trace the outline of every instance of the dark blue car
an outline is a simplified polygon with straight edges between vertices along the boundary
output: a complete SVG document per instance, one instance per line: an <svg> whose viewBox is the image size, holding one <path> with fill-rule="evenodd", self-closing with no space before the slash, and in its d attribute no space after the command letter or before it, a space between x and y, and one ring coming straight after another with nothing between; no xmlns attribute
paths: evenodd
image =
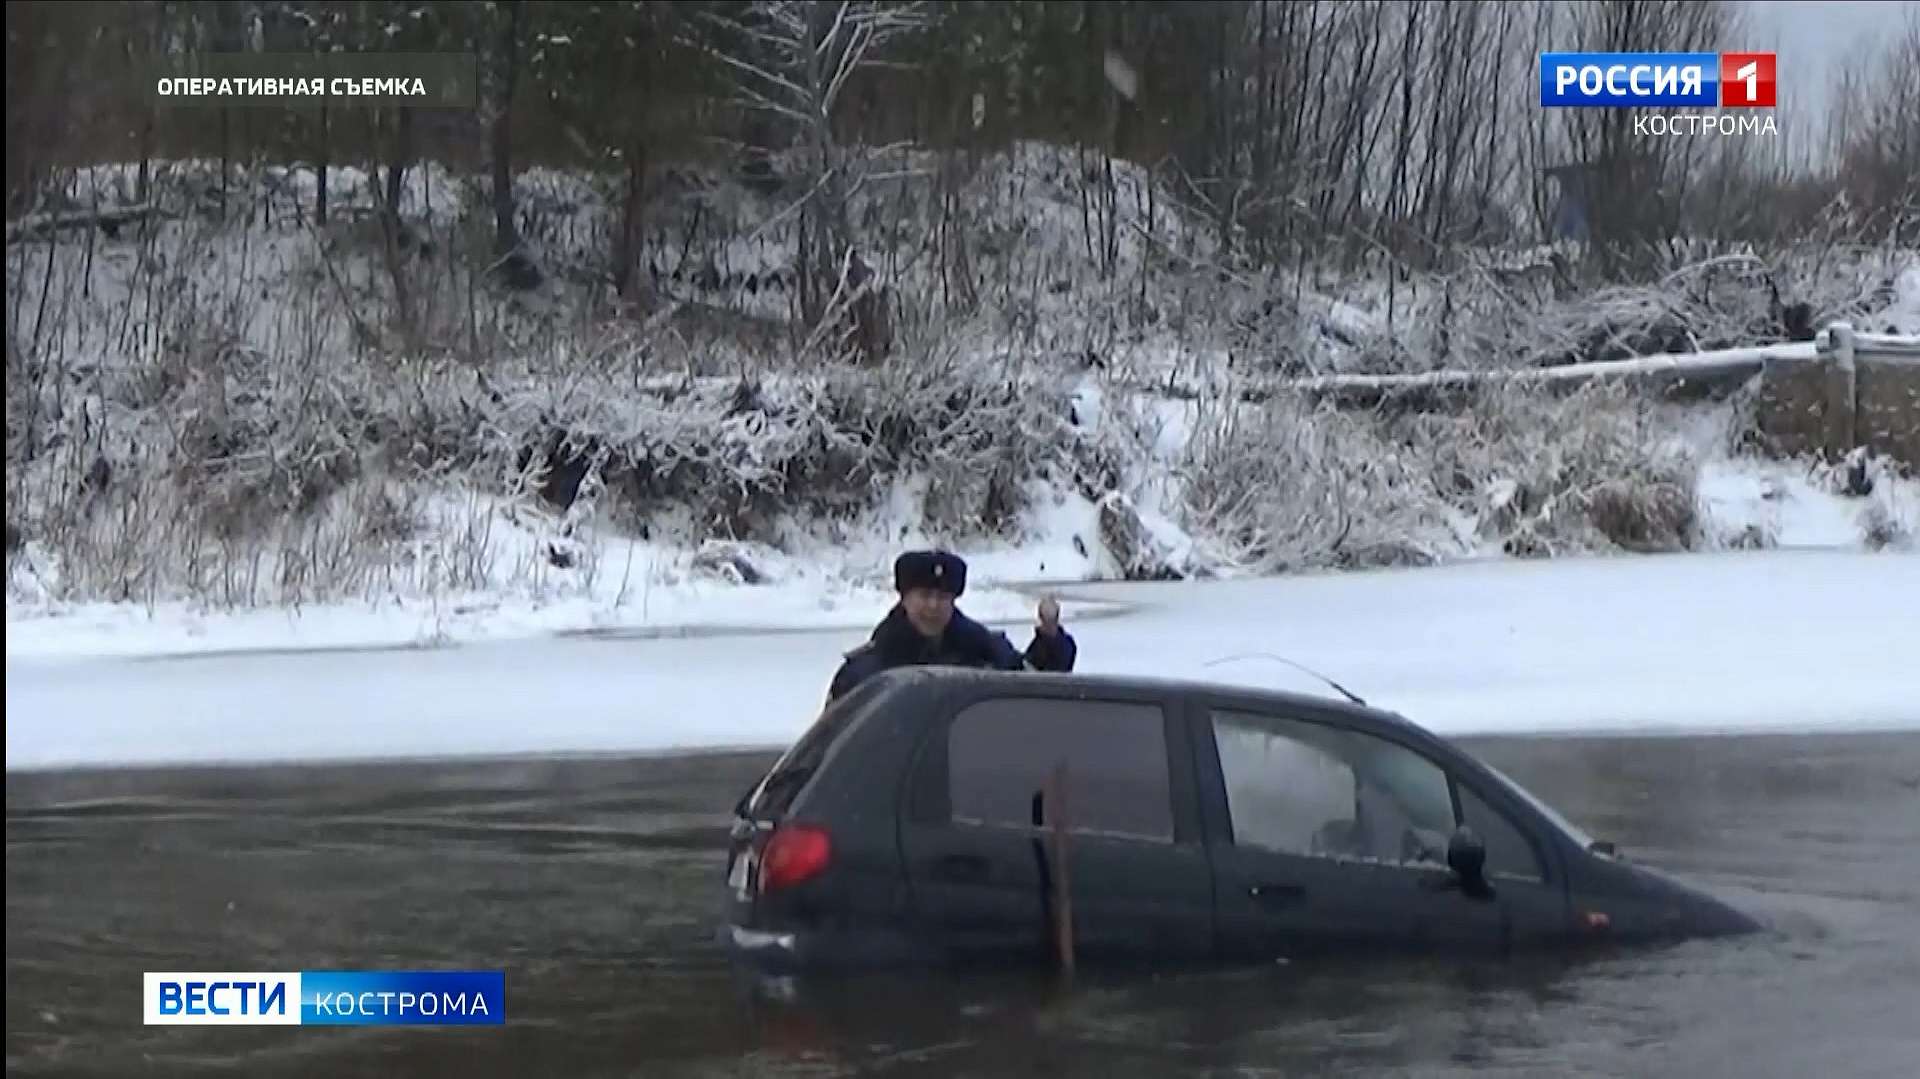
<svg viewBox="0 0 1920 1079"><path fill-rule="evenodd" d="M739 958L769 969L1020 963L1252 962L1374 952L1482 955L1728 934L1758 929L1755 921L1687 884L1619 858L1489 766L1395 713L1314 697L1154 679L911 668L875 677L823 714L737 806L727 873L725 941Z"/></svg>

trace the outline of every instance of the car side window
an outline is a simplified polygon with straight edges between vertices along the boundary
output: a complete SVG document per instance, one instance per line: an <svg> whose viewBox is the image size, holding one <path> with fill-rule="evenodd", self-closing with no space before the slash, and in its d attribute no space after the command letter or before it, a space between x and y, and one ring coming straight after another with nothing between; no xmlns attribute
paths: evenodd
<svg viewBox="0 0 1920 1079"><path fill-rule="evenodd" d="M1506 815L1488 805L1465 784L1458 784L1457 788L1462 814L1462 822L1472 828L1483 840L1487 853L1485 871L1489 876L1503 876L1526 880L1543 881L1545 875L1539 856L1532 845Z"/></svg>
<svg viewBox="0 0 1920 1079"><path fill-rule="evenodd" d="M1292 854L1393 863L1445 864L1447 844L1454 825L1450 785L1446 772L1424 757L1386 739L1312 723L1217 709L1211 716L1235 843Z"/></svg>
<svg viewBox="0 0 1920 1079"><path fill-rule="evenodd" d="M1159 705L1122 702L1009 697L981 702L964 709L950 725L946 750L950 818L953 822L1026 829L1045 822L1037 817L1038 801L1057 764L1067 768L1067 818L1071 831L1173 842L1174 826L1164 713Z"/></svg>

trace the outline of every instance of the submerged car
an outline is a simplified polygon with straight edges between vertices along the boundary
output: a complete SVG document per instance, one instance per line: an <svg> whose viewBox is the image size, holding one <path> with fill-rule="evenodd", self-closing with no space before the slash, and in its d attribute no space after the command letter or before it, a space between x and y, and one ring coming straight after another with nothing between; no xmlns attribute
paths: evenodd
<svg viewBox="0 0 1920 1079"><path fill-rule="evenodd" d="M1733 934L1760 928L1753 919L1667 875L1623 860L1493 768L1400 715L1361 704L1293 693L1147 678L918 668L877 675L827 709L734 808L721 938L737 957L761 968L792 970L934 964L1084 963L1258 962L1371 952L1485 954Z"/></svg>

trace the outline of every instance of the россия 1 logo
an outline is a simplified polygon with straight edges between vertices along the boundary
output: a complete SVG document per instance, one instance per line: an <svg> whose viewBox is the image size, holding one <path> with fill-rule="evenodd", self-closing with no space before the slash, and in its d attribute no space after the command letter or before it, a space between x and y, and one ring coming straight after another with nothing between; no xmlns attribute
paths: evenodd
<svg viewBox="0 0 1920 1079"><path fill-rule="evenodd" d="M1773 108L1776 104L1776 57L1774 53L1654 53L1542 53L1540 57L1540 103L1542 107L1674 107Z"/></svg>
<svg viewBox="0 0 1920 1079"><path fill-rule="evenodd" d="M1648 53L1540 53L1540 103L1543 108L1695 108L1729 110L1771 110L1777 106L1775 53L1698 53L1656 52ZM1772 113L1699 113L1633 115L1635 134L1733 134L1747 132L1778 134Z"/></svg>
<svg viewBox="0 0 1920 1079"><path fill-rule="evenodd" d="M504 1025L504 971L306 971L302 972L145 972L142 1021L147 1025Z"/></svg>

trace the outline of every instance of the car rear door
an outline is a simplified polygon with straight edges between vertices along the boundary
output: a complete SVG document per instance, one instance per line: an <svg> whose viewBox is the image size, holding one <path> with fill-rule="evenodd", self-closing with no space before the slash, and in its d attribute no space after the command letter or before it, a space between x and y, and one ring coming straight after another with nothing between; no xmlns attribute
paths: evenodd
<svg viewBox="0 0 1920 1079"><path fill-rule="evenodd" d="M813 780L831 751L857 718L883 698L887 682L874 678L829 704L756 784L740 796L734 808L730 831L726 875L728 913L736 926L756 925L761 859L767 840L799 796Z"/></svg>
<svg viewBox="0 0 1920 1079"><path fill-rule="evenodd" d="M900 839L920 932L959 961L1052 960L1056 953L1048 841L1055 818L1066 824L1067 902L1077 958L1084 961L1175 960L1207 957L1213 952L1212 877L1200 837L1185 724L1163 701L1150 695L1095 697L1030 693L972 698L927 732L903 799ZM1063 768L1066 803L1049 802L1050 777Z"/></svg>
<svg viewBox="0 0 1920 1079"><path fill-rule="evenodd" d="M1197 705L1193 731L1200 793L1215 873L1219 932L1223 952L1236 958L1260 960L1369 952L1495 954L1504 947L1507 914L1499 900L1464 895L1445 863L1445 850L1455 823L1451 781L1442 765L1406 744L1327 719L1217 703Z"/></svg>

